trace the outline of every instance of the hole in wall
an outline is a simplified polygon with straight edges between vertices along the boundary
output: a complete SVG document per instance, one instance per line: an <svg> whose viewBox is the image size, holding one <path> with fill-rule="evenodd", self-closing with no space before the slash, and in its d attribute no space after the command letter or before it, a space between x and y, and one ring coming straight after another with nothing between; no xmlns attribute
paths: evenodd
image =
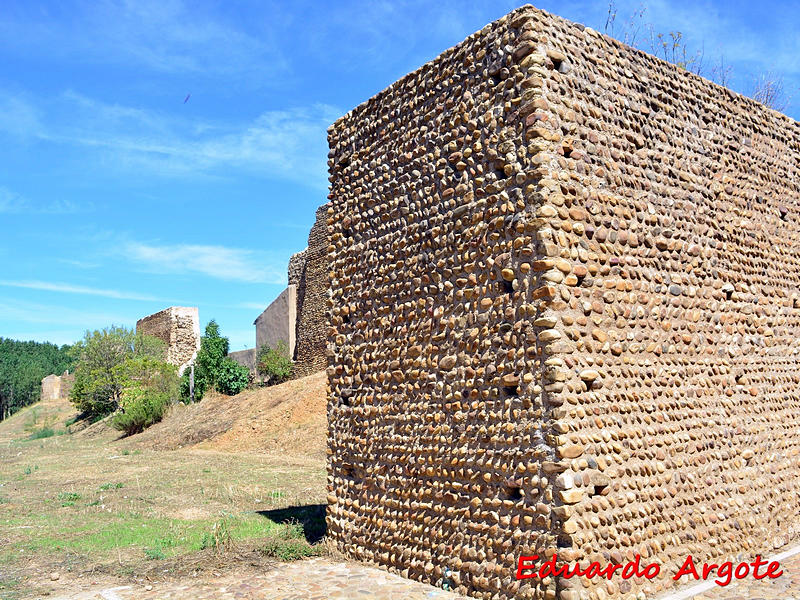
<svg viewBox="0 0 800 600"><path fill-rule="evenodd" d="M594 488L592 495L593 496L603 495L608 486L606 485L595 485Z"/></svg>
<svg viewBox="0 0 800 600"><path fill-rule="evenodd" d="M511 500L519 500L523 497L521 489L519 486L510 486L506 488L506 497Z"/></svg>
<svg viewBox="0 0 800 600"><path fill-rule="evenodd" d="M513 282L504 280L502 282L504 287L504 291L509 294L513 293L514 289L513 288Z"/></svg>
<svg viewBox="0 0 800 600"><path fill-rule="evenodd" d="M517 384L513 386L504 386L504 390L508 397L518 397L519 393Z"/></svg>
<svg viewBox="0 0 800 600"><path fill-rule="evenodd" d="M519 500L523 498L523 494L521 488L521 482L518 480L513 478L505 479L503 491L506 499L515 500Z"/></svg>

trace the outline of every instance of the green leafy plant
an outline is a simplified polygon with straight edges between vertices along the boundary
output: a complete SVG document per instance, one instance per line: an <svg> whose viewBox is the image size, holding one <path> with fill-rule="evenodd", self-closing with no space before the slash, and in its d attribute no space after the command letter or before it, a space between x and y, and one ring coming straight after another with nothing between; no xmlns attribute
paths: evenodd
<svg viewBox="0 0 800 600"><path fill-rule="evenodd" d="M313 546L306 541L302 524L298 523L288 523L282 525L271 535L266 540L261 549L262 553L267 556L277 558L283 561L291 561L317 555L321 552L317 546Z"/></svg>
<svg viewBox="0 0 800 600"><path fill-rule="evenodd" d="M221 364L216 379L216 386L217 390L226 395L236 395L246 388L250 379L250 372L248 368L234 361L233 359L226 357Z"/></svg>
<svg viewBox="0 0 800 600"><path fill-rule="evenodd" d="M144 549L145 557L149 560L162 560L166 558L166 555L160 547L156 547L154 548L148 548Z"/></svg>
<svg viewBox="0 0 800 600"><path fill-rule="evenodd" d="M55 430L51 427L45 426L33 432L29 437L29 439L33 440L47 438L51 437L55 435Z"/></svg>
<svg viewBox="0 0 800 600"><path fill-rule="evenodd" d="M120 483L107 483L103 484L99 487L100 491L106 491L114 489L120 489L124 487L124 484Z"/></svg>
<svg viewBox="0 0 800 600"><path fill-rule="evenodd" d="M257 357L257 371L265 380L268 385L280 383L290 378L293 370L293 364L289 355L288 346L280 339L274 349L265 344L259 349Z"/></svg>
<svg viewBox="0 0 800 600"><path fill-rule="evenodd" d="M58 495L58 499L61 503L61 507L69 507L73 506L81 498L80 494L73 492L63 492Z"/></svg>

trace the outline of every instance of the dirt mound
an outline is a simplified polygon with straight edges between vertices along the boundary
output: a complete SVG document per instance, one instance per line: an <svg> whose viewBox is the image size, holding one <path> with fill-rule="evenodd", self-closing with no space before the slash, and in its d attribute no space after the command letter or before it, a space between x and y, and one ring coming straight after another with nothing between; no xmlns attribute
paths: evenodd
<svg viewBox="0 0 800 600"><path fill-rule="evenodd" d="M245 391L235 396L209 394L200 402L190 406L180 405L174 407L163 421L124 442L136 447L166 450L195 446L199 448L229 452L288 452L310 456L324 456L326 445L326 377L324 371L276 386Z"/></svg>

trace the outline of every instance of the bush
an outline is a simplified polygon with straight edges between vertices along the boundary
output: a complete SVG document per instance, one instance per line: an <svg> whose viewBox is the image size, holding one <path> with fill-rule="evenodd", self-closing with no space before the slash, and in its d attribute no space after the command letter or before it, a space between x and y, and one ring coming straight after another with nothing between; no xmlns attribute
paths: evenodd
<svg viewBox="0 0 800 600"><path fill-rule="evenodd" d="M266 539L264 544L261 549L262 553L267 556L277 558L285 562L297 560L321 554L319 546L312 546L306 541L302 525L297 523L289 523L283 524Z"/></svg>
<svg viewBox="0 0 800 600"><path fill-rule="evenodd" d="M167 394L153 390L140 388L132 388L124 392L120 405L120 410L112 417L112 426L116 429L123 432L127 435L133 435L162 420L167 408L172 402L172 398Z"/></svg>
<svg viewBox="0 0 800 600"><path fill-rule="evenodd" d="M179 383L175 367L150 356L129 359L113 369L114 376L118 379L123 389L118 411L112 419L112 426L128 435L139 433L148 427L161 420L170 404L178 400L179 392Z"/></svg>
<svg viewBox="0 0 800 600"><path fill-rule="evenodd" d="M289 356L288 347L281 339L274 350L265 344L259 350L257 360L257 372L264 377L268 385L280 383L287 380L292 375L293 364Z"/></svg>
<svg viewBox="0 0 800 600"><path fill-rule="evenodd" d="M249 382L250 372L248 368L239 364L230 358L226 357L222 362L216 376L216 387L219 392L228 395L235 395L245 389Z"/></svg>
<svg viewBox="0 0 800 600"><path fill-rule="evenodd" d="M35 431L30 435L29 439L33 440L51 437L55 435L55 430L51 427L45 426Z"/></svg>

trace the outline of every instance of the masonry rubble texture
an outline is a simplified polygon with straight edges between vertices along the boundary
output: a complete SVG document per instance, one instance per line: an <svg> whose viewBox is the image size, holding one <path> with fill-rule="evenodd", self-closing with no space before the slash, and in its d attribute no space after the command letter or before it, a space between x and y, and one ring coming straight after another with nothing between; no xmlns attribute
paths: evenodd
<svg viewBox="0 0 800 600"><path fill-rule="evenodd" d="M291 256L289 262L287 272L288 270L288 284L299 286L303 277L304 270L305 271L307 248L306 249Z"/></svg>
<svg viewBox="0 0 800 600"><path fill-rule="evenodd" d="M60 376L52 374L42 379L41 384L41 394L40 399L44 401L66 399L69 397L69 393L74 383L74 375L67 370Z"/></svg>
<svg viewBox="0 0 800 600"><path fill-rule="evenodd" d="M180 373L195 360L196 354L200 347L200 339L199 312L197 307L179 307L173 306L143 318L136 322L136 332L158 338L165 342L167 346L166 362L178 366Z"/></svg>
<svg viewBox="0 0 800 600"><path fill-rule="evenodd" d="M294 374L298 377L306 376L325 369L327 365L326 346L328 333L326 316L329 285L329 272L327 222L329 205L325 204L317 209L315 222L309 234L308 246L304 253L302 270L297 280L297 304L296 345L294 355ZM297 271L290 260L289 271L290 284Z"/></svg>
<svg viewBox="0 0 800 600"><path fill-rule="evenodd" d="M339 119L329 130L330 205L327 209L330 271L328 533L342 552L421 581L440 584L447 567L457 591L479 598L644 598L675 585L671 578L689 553L698 561L769 554L800 537L800 299L799 189L800 124L752 101L591 30L527 6L491 24ZM657 579L514 579L518 556L556 553L560 562L624 562L638 555L662 568Z"/></svg>

